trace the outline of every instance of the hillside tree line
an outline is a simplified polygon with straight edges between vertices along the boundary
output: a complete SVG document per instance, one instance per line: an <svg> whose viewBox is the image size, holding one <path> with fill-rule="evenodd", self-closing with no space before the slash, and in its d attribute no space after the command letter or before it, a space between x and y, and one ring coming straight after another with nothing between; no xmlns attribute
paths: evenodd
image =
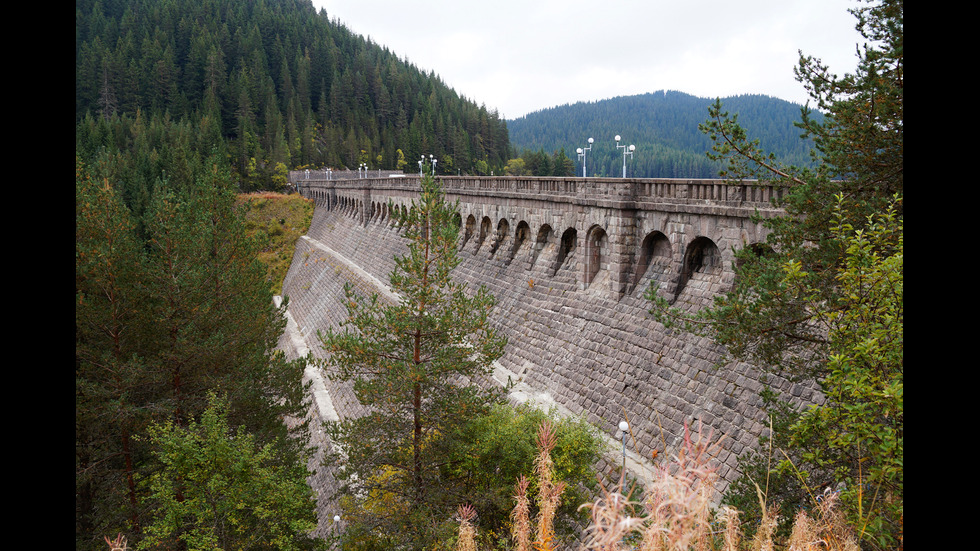
<svg viewBox="0 0 980 551"><path fill-rule="evenodd" d="M76 5L76 152L88 162L98 153L135 149L142 155L168 155L156 144L140 143L142 130L176 134L167 146L210 154L213 147L228 159L234 177L243 191L265 187L287 169L306 167L356 168L363 162L373 169L412 169L420 156L435 155L440 172L488 173L503 166L510 146L505 121L494 111L456 94L432 72L426 73L404 59L348 29L306 0L135 0L77 0ZM163 168L175 168L165 159L150 159Z"/></svg>
<svg viewBox="0 0 980 551"><path fill-rule="evenodd" d="M636 152L625 158L628 177L647 178L716 178L724 164L707 156L712 146L710 139L698 129L713 101L676 91L658 91L651 93L563 105L541 110L507 122L512 146L512 159L524 159L524 174L540 176L582 176L582 162L575 153L578 147L586 148L588 138L594 138L595 142L585 156L588 177L621 177L623 170L623 149L616 147L615 135L621 136L620 146L636 145ZM800 130L794 124L800 120L801 106L780 99L762 95L742 95L721 99L725 104L764 146L790 163L805 166L813 164L808 154L813 145L812 140L800 140ZM563 163L564 170L554 170L559 153L571 161L571 170ZM539 161L544 152L553 157L550 164ZM512 164L511 172L522 170ZM812 117L819 118L821 113L812 113Z"/></svg>

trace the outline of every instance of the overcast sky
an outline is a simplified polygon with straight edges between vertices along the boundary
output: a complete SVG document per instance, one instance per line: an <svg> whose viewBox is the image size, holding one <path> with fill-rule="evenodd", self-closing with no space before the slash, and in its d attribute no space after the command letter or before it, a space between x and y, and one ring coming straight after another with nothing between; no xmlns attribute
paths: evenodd
<svg viewBox="0 0 980 551"><path fill-rule="evenodd" d="M565 104L652 92L667 89L709 98L743 94L764 94L803 104L809 98L793 73L800 51L821 59L837 75L855 71L857 44L863 41L854 28L856 18L846 10L859 6L856 0L624 0L611 1L547 0L313 0L314 5L355 33L366 36L426 72L433 71L460 95L497 111L502 118L513 119L538 110Z"/></svg>

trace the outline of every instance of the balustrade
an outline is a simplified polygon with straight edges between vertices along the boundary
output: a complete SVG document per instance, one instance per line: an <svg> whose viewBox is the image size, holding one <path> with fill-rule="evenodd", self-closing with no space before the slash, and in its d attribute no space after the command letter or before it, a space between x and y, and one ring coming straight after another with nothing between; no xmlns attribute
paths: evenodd
<svg viewBox="0 0 980 551"><path fill-rule="evenodd" d="M447 193L460 193L475 192L497 194L504 196L534 196L537 200L543 197L567 201L609 200L641 203L714 204L736 206L769 206L772 200L781 198L786 188L769 182L750 181L730 182L723 180L691 179L642 179L491 176L437 176ZM308 179L303 171L297 171L290 174L301 193L305 194L314 189L358 189L366 186L373 189L406 190L418 189L420 177L416 174L400 174L396 177L371 175L364 177L336 178L342 173L334 172L329 180L323 171L310 172Z"/></svg>

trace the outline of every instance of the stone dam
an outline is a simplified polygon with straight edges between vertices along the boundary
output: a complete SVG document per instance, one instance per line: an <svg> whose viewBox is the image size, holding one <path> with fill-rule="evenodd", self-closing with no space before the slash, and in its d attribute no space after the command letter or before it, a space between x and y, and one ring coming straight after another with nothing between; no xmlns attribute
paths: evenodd
<svg viewBox="0 0 980 551"><path fill-rule="evenodd" d="M723 350L711 340L662 326L649 315L651 303L642 296L652 281L675 306L695 311L732 286L734 249L765 242L765 229L752 217L778 215L770 200L782 190L752 181L737 185L718 180L477 177L438 177L450 202L459 201L459 251L462 261L454 274L471 288L485 284L498 300L491 317L509 340L493 376L498 384L511 386L510 399L583 417L603 431L610 440L610 468L623 462L618 422L629 420L626 467L642 480L652 456L671 456L682 442L686 426L725 437L716 460L723 487L735 479L738 455L755 446L769 426L759 393L766 385L799 404L821 400L815 386L802 385L764 374L752 365L724 360ZM331 179L322 173L292 173L291 180L300 192L317 204L308 234L299 240L282 291L289 300L289 331L280 344L291 353L323 357L316 331L342 322L347 315L341 301L346 282L366 293L391 297L387 285L395 257L407 251L392 210L409 208L419 189L418 176ZM314 381L315 413L324 420L360 414L361 408L349 387L333 382L311 367L307 372ZM322 486L330 486L330 473L320 473Z"/></svg>

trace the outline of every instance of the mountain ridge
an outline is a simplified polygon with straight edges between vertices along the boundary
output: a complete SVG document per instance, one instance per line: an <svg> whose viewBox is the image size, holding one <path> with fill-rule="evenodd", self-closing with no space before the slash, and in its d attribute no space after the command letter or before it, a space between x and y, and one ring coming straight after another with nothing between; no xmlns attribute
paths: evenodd
<svg viewBox="0 0 980 551"><path fill-rule="evenodd" d="M587 176L621 176L624 161L622 149L616 149L615 135L621 135L620 146L637 145L632 158L626 157L627 175L635 177L685 177L708 178L717 177L721 164L706 158L712 141L697 127L708 118L708 108L716 101L673 90L664 89L649 93L572 103L547 108L513 119L506 120L511 146L516 152L557 151L563 149L573 161L576 148L585 148L590 137L595 140L591 150L586 152ZM720 98L723 109L739 115L739 121L753 138L758 138L762 147L775 153L784 163L809 165L810 143L800 138L801 130L793 124L800 120L801 105L758 93ZM582 173L580 159L576 164L578 176Z"/></svg>

